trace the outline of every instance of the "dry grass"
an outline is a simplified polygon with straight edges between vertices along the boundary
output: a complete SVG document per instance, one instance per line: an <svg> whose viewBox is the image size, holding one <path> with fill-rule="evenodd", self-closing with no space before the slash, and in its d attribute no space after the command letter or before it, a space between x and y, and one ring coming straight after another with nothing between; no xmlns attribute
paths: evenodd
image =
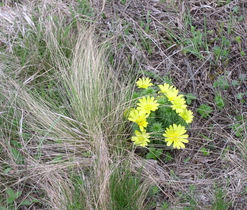
<svg viewBox="0 0 247 210"><path fill-rule="evenodd" d="M229 4L222 0L222 6L216 1L205 3L198 1L168 1L164 2L150 1L136 1L128 0L123 3L111 1L89 1L81 11L77 1L71 1L69 6L65 1L53 1L25 1L21 4L12 4L9 0L0 11L0 44L2 61L6 60L6 54L9 63L4 62L0 65L1 71L0 117L4 117L0 135L2 148L1 161L1 191L3 195L7 186L22 190L27 196L41 199L41 204L33 204L29 209L64 209L72 201L76 190L71 179L71 168L74 174L80 175L85 183L81 188L86 209L108 209L111 204L109 182L113 172L127 161L131 170L137 174L142 168L144 193L138 201L143 207L147 189L154 185L160 187L155 199L157 210L165 202L170 203L169 209L213 209L212 204L215 199L215 189L220 188L224 190L225 196L232 204L230 209L245 209L245 204L247 184L246 179L247 166L246 161L247 132L246 127L246 95L243 96L244 103L240 103L237 94L246 92L247 80L240 81L239 76L246 74L246 56L240 56L239 44L235 40L236 35L242 37L241 48L246 54L246 2L233 0ZM127 100L131 94L131 86L136 74L145 75L148 71L156 83L163 82L163 77L168 75L182 92L191 93L198 98L190 104L196 116L190 131L190 143L186 149L181 151L172 151L173 160L166 162L162 160L146 160L136 155L126 141L129 129L124 127L122 116L124 108L128 106ZM205 30L205 21L206 16L206 31L211 31L208 35L209 45L199 48L200 58L190 53L185 53L185 40L193 38L189 23L195 26L202 34ZM212 41L217 37L224 37L231 41L231 47L227 62L223 59L216 60L216 56L212 53L214 47L222 44L220 40ZM18 162L12 155L13 138L21 144L20 151L25 160L25 164ZM196 111L198 106L205 103L214 108L210 118L204 119ZM213 84L219 76L226 76L231 86L226 90L216 89ZM225 100L225 107L220 111L216 106L213 100L218 90ZM41 96L39 90L51 83L56 95ZM236 130L229 127L236 124L238 115L242 117L240 124L242 137L236 137ZM27 58L15 56L17 46L26 48ZM203 155L200 148L207 148L210 155ZM93 15L88 16L88 4L93 8ZM41 44L46 47L42 54L38 51ZM238 86L231 85L232 79L240 82ZM238 15L233 12L234 6L239 8ZM244 19L240 21L233 17L242 15ZM107 51L103 49L103 45L112 46ZM50 98L58 95L56 103ZM78 11L73 19L72 11ZM191 23L187 20L189 11ZM88 174L89 168L93 173Z"/></svg>
<svg viewBox="0 0 247 210"><path fill-rule="evenodd" d="M63 46L58 42L64 37L60 37L62 26L56 24L62 23L66 17L59 13L61 16L58 22L41 15L39 22L34 30L34 36L31 51L32 57L28 58L16 81L11 79L6 72L1 75L3 83L1 87L3 100L8 105L2 106L3 110L7 110L6 119L12 116L9 130L5 131L2 127L3 132L8 134L2 136L2 145L6 154L4 158L7 163L7 167L16 172L10 184L14 187L26 183L32 186L31 190L38 188L38 193L34 196L43 199L39 193L45 192L44 199L47 199L47 208L58 209L65 209L73 196L73 186L69 177L69 168L91 168L90 185L86 194L88 203L84 209L106 209L109 205L109 180L114 162L116 147L121 153L123 122L122 117L127 98L130 96L128 87L120 83L114 72L103 62L104 56L92 35L93 29L82 28L76 31L77 35L75 36L72 29L68 28L70 34L66 37L71 39L71 56L66 57ZM38 92L33 92L29 90L43 85L42 78L47 77L51 73L58 76L57 80L60 94L64 107L55 107L60 104L42 99ZM21 155L25 160L25 164L16 164L11 151L13 134L18 134L21 147ZM47 57L46 64L38 65L40 55L37 51L40 44L35 36L41 36L47 47L46 51ZM12 122L18 120L18 131L12 130ZM20 39L11 43L12 46L25 44L25 37L22 44ZM26 29L25 36L29 36L30 27L23 23L22 27ZM2 174L2 184L6 184L9 174ZM26 140L23 136L28 133L32 136ZM82 155L89 152L88 158L83 158ZM2 20L7 27L8 23L6 18ZM57 162L53 159L57 157L61 158ZM46 71L46 66L53 66ZM42 7L49 6L44 4L38 6ZM10 113L10 109L14 109L14 113Z"/></svg>

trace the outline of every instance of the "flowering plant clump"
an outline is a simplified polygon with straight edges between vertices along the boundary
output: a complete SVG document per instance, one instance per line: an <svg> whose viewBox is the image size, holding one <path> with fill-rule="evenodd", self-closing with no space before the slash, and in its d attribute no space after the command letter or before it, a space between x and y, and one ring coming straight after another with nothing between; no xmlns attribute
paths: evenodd
<svg viewBox="0 0 247 210"><path fill-rule="evenodd" d="M162 85L158 85L158 87L151 87L155 85L152 83L150 78L144 78L139 79L136 83L138 90L133 95L134 100L134 104L132 108L126 110L125 114L129 121L134 122L133 126L134 134L131 139L135 145L145 147L150 143L166 143L167 146L171 146L178 149L185 148L185 143L189 143L188 136L186 133L186 128L193 120L193 112L187 109L187 105L184 96L181 94L179 94L179 90L172 85L165 83Z"/></svg>

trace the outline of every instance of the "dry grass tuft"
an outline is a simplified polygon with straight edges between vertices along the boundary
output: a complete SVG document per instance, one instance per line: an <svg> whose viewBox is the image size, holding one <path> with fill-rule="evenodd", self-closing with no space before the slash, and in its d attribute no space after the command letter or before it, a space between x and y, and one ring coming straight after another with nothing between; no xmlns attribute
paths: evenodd
<svg viewBox="0 0 247 210"><path fill-rule="evenodd" d="M18 45L23 46L30 35L34 33L30 50L30 55L21 71L17 71L16 80L10 78L7 71L0 76L3 82L1 89L6 105L1 108L7 110L6 123L11 116L11 124L2 140L2 145L6 154L4 158L10 170L7 174L2 174L3 182L7 184L8 174L15 174L9 183L12 187L21 186L26 183L32 187L23 189L27 194L41 199L44 208L65 209L73 200L74 187L69 175L72 168L76 170L83 168L92 170L89 175L80 175L85 178L86 209L107 209L111 204L109 188L109 181L115 162L114 158L119 159L115 154L120 153L124 138L120 136L124 129L123 114L130 91L126 85L127 79L120 82L117 77L117 72L113 72L110 66L106 66L104 61L105 57L104 53L93 37L93 29L84 28L79 30L68 28L68 36L71 41L65 42L71 55L67 56L61 43L62 23L67 18L59 12L59 21L52 19L50 15L44 15L48 5L37 5L46 9L41 10L40 20L36 24L27 26L25 22L18 27L25 27L25 39L18 39L18 43L12 40L10 49ZM41 97L39 91L30 91L44 85L42 78L46 78L50 75L56 75L59 89L58 104L51 98L47 100ZM13 159L12 144L12 136L16 134L21 146L20 155L24 162ZM45 52L47 60L42 61L38 51L40 40L36 36L41 36L46 48ZM11 129L15 120L18 120L17 131ZM32 189L37 189L40 193L34 194ZM45 206L42 200L47 200ZM17 27L15 32L19 35ZM60 108L59 103L64 103ZM50 66L50 70L45 69ZM87 157L83 158L84 153Z"/></svg>

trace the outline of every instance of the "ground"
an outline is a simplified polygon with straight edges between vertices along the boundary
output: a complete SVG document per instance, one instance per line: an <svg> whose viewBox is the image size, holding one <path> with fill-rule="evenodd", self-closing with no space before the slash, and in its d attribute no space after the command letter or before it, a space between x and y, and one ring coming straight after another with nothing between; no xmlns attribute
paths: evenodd
<svg viewBox="0 0 247 210"><path fill-rule="evenodd" d="M75 32L79 31L82 24L92 25L97 41L108 47L106 62L110 64L112 69L121 69L122 71L118 76L121 81L126 75L134 73L140 77L149 76L156 85L165 81L170 82L185 95L190 108L194 113L194 120L189 129L190 141L183 150L172 150L163 148L163 152L157 160L146 160L146 169L158 187L158 191L153 190L153 198L156 205L153 209L227 209L244 210L247 197L247 114L247 15L247 3L237 0L213 1L162 1L152 0L88 1L50 1L47 5L53 9L54 14L66 17L67 25L76 23ZM10 26L17 20L29 23L28 17L35 16L30 8L39 3L32 1L5 1L0 8L0 19L8 21ZM7 34L14 38L15 29L20 33L20 29L5 27L3 23L0 27L3 29L0 35L0 46L11 54L13 45ZM136 150L136 155L145 156L145 152ZM213 205L218 201L223 203ZM5 64L0 65L3 70ZM142 166L136 164L137 169ZM27 72L26 79L30 76Z"/></svg>

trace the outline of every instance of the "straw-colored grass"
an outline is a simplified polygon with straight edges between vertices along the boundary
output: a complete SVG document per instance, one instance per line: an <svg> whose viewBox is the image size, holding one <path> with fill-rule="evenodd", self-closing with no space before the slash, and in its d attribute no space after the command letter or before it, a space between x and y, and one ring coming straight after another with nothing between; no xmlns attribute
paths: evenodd
<svg viewBox="0 0 247 210"><path fill-rule="evenodd" d="M60 14L57 21L51 16L41 16L37 23L21 22L25 28L25 37L15 37L15 41L10 43L12 49L16 50L22 58L24 66L15 75L14 62L6 64L11 69L10 73L4 70L1 76L1 91L4 104L2 108L3 120L1 128L2 134L1 144L3 149L2 164L9 170L6 174L2 173L2 192L6 191L3 185L15 188L22 185L21 191L27 191L25 199L29 199L33 196L39 200L41 207L52 209L66 209L75 202L74 197L77 192L70 176L73 174L81 179L81 186L77 186L84 198L83 209L110 209L112 204L109 186L111 174L116 170L121 162L131 162L131 153L122 146L127 145L125 124L123 120L123 113L128 104L132 90L128 81L132 80L131 75L121 80L117 77L119 70L113 70L105 62L107 55L102 47L97 43L97 39L93 35L94 31L93 27L83 27L79 29L72 25L67 28L66 36L63 30L65 17ZM19 154L13 158L13 141L17 141L20 147L14 150ZM53 99L48 93L52 91L56 92ZM48 5L44 4L37 7L39 9ZM145 195L140 202L144 205ZM15 207L21 202L16 200ZM47 10L41 10L42 15ZM10 78L11 73L16 78ZM14 173L11 179L7 178ZM144 184L139 183L140 187ZM27 56L23 56L26 52Z"/></svg>

